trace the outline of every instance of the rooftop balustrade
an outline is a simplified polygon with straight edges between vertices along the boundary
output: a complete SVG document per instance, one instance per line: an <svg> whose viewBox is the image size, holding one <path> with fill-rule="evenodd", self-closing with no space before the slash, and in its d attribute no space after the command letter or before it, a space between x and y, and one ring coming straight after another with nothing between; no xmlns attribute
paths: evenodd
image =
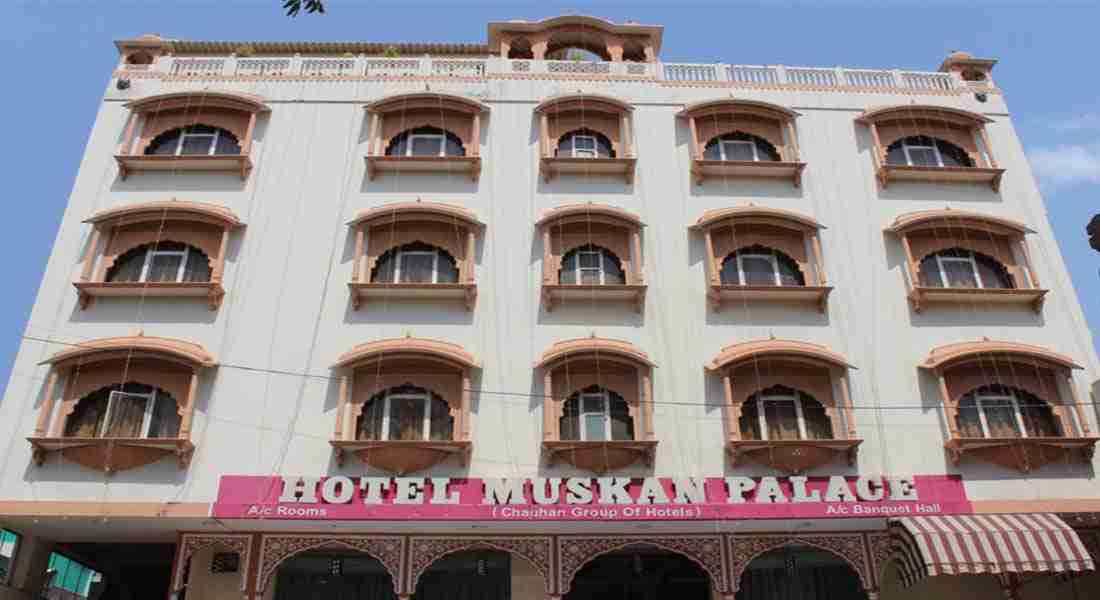
<svg viewBox="0 0 1100 600"><path fill-rule="evenodd" d="M876 69L797 67L778 65L740 65L720 63L651 63L572 60L537 60L488 58L410 57L345 56L339 57L163 57L151 68L145 65L127 70L163 73L168 76L194 79L238 77L279 78L313 78L464 77L480 78L497 76L536 75L548 78L603 77L635 78L689 85L698 83L753 87L776 87L780 88L918 90L932 93L966 89L974 86L950 73Z"/></svg>

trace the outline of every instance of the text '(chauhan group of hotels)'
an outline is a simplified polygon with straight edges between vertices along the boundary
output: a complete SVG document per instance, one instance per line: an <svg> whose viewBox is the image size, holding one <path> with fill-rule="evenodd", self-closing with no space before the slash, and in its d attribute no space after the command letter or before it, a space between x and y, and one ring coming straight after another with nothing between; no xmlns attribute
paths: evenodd
<svg viewBox="0 0 1100 600"><path fill-rule="evenodd" d="M994 72L995 60L952 52L935 71L662 61L662 27L566 16L489 23L485 43L188 41L150 35L115 42L120 57L107 85L0 410L0 600L904 600L1074 600L1100 597L1100 489L1096 480L1100 363Z"/></svg>

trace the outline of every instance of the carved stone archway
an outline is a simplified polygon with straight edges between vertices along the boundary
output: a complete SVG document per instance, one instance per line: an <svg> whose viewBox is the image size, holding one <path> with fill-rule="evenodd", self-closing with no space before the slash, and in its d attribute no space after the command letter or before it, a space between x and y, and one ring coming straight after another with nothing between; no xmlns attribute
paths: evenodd
<svg viewBox="0 0 1100 600"><path fill-rule="evenodd" d="M484 537L470 538L441 536L439 537L412 537L409 542L410 546L406 588L408 593L414 593L421 576L438 560L449 555L469 550L488 549L499 550L525 559L543 576L547 595L553 595L555 590L552 565L553 541L551 537L524 536L504 537Z"/></svg>
<svg viewBox="0 0 1100 600"><path fill-rule="evenodd" d="M318 536L300 535L266 536L262 538L260 567L257 579L257 595L261 596L277 569L285 560L306 551L320 549L350 549L360 551L378 560L390 574L396 595L404 595L401 588L406 544L406 538L402 536Z"/></svg>
<svg viewBox="0 0 1100 600"><path fill-rule="evenodd" d="M732 596L735 589L731 588L726 567L726 551L721 535L682 535L677 536L574 536L559 537L557 550L558 594L563 596L570 591L575 574L586 564L607 553L633 546L652 546L681 555L693 561L709 575L716 592L723 596Z"/></svg>
<svg viewBox="0 0 1100 600"><path fill-rule="evenodd" d="M209 548L238 553L240 557L240 588L242 592L247 590L248 577L250 562L251 535L243 534L183 534L181 539L172 580L172 592L182 590L185 584L183 579L187 564L197 551Z"/></svg>
<svg viewBox="0 0 1100 600"><path fill-rule="evenodd" d="M743 574L753 560L767 552L792 545L804 545L828 552L841 559L856 572L864 589L870 592L876 589L875 580L872 575L868 561L864 536L858 533L848 534L784 535L734 535L729 538L732 584L733 593L737 591Z"/></svg>

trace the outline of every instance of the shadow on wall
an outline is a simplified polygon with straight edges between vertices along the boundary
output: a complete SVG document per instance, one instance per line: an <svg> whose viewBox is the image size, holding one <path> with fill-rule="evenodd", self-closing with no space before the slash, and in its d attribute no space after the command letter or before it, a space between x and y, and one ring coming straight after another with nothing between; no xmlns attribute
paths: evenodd
<svg viewBox="0 0 1100 600"><path fill-rule="evenodd" d="M180 323L214 323L217 319L219 310L210 310L206 297L183 298L155 297L151 296L146 298L116 297L97 297L87 309L81 309L78 302L74 302L70 321L78 323L112 323L138 326L147 323L163 324ZM76 296L74 289L71 293Z"/></svg>

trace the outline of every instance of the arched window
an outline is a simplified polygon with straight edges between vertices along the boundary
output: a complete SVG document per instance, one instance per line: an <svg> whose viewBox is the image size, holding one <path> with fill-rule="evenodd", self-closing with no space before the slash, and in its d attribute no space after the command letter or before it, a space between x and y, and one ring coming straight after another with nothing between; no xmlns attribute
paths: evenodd
<svg viewBox="0 0 1100 600"><path fill-rule="evenodd" d="M205 125L197 124L186 127L173 129L163 133L154 138L145 151L145 155L167 155L184 156L207 155L238 155L242 152L237 138L227 130Z"/></svg>
<svg viewBox="0 0 1100 600"><path fill-rule="evenodd" d="M457 283L459 275L457 264L454 258L444 250L421 242L415 242L389 250L380 256L371 274L371 281L375 283Z"/></svg>
<svg viewBox="0 0 1100 600"><path fill-rule="evenodd" d="M623 51L622 60L625 62L646 62L646 58L644 46L639 41L626 41L623 46Z"/></svg>
<svg viewBox="0 0 1100 600"><path fill-rule="evenodd" d="M780 155L774 146L763 138L742 132L736 132L712 138L706 145L704 149L704 160L739 161L780 161Z"/></svg>
<svg viewBox="0 0 1100 600"><path fill-rule="evenodd" d="M760 245L753 245L736 251L728 255L723 261L720 273L721 283L725 285L770 286L805 286L805 278L796 261L785 254Z"/></svg>
<svg viewBox="0 0 1100 600"><path fill-rule="evenodd" d="M396 441L437 441L454 440L454 419L449 406L440 396L425 389L411 385L404 385L376 394L366 403L357 425L356 440Z"/></svg>
<svg viewBox="0 0 1100 600"><path fill-rule="evenodd" d="M957 424L960 437L981 438L1059 437L1063 435L1061 429L1050 405L1032 394L1016 388L996 384L979 388L964 395L958 404Z"/></svg>
<svg viewBox="0 0 1100 600"><path fill-rule="evenodd" d="M156 243L143 245L128 251L119 256L106 275L106 282L151 282L156 283L209 282L211 278L211 268L208 256L197 248L176 242L164 241Z"/></svg>
<svg viewBox="0 0 1100 600"><path fill-rule="evenodd" d="M896 141L887 148L887 163L893 165L941 167L974 167L973 162L965 150L948 142L933 137L920 135L907 137Z"/></svg>
<svg viewBox="0 0 1100 600"><path fill-rule="evenodd" d="M153 63L154 59L150 53L146 52L136 52L126 57L126 64L131 65L149 65Z"/></svg>
<svg viewBox="0 0 1100 600"><path fill-rule="evenodd" d="M179 435L180 417L176 400L164 391L149 385L131 382L122 385L115 385L98 390L81 399L66 422L65 437L96 438L175 438Z"/></svg>
<svg viewBox="0 0 1100 600"><path fill-rule="evenodd" d="M743 403L739 425L743 439L754 440L793 440L834 439L831 421L822 404L808 394L782 386L773 386L753 395Z"/></svg>
<svg viewBox="0 0 1100 600"><path fill-rule="evenodd" d="M920 282L923 287L986 289L1002 289L1015 288L1014 282L1004 265L987 255L960 248L951 248L928 255L920 262Z"/></svg>
<svg viewBox="0 0 1100 600"><path fill-rule="evenodd" d="M461 140L454 133L435 127L421 127L403 132L393 138L387 147L385 152L386 156L431 156L435 157L450 156L465 156L466 152Z"/></svg>
<svg viewBox="0 0 1100 600"><path fill-rule="evenodd" d="M559 284L608 285L618 285L625 284L625 273L622 268L620 259L613 253L605 248L589 244L572 249L562 257L562 264L559 274Z"/></svg>
<svg viewBox="0 0 1100 600"><path fill-rule="evenodd" d="M610 141L607 137L600 133L590 129L583 128L566 133L560 138L555 153L555 157L576 158L614 158L615 154Z"/></svg>
<svg viewBox="0 0 1100 600"><path fill-rule="evenodd" d="M574 441L634 440L635 436L633 420L627 403L619 394L598 386L590 386L570 396L563 405L563 413L560 419L560 439Z"/></svg>
<svg viewBox="0 0 1100 600"><path fill-rule="evenodd" d="M524 37L520 37L512 40L509 47L508 59L525 59L529 60L534 58L531 44L528 38Z"/></svg>

